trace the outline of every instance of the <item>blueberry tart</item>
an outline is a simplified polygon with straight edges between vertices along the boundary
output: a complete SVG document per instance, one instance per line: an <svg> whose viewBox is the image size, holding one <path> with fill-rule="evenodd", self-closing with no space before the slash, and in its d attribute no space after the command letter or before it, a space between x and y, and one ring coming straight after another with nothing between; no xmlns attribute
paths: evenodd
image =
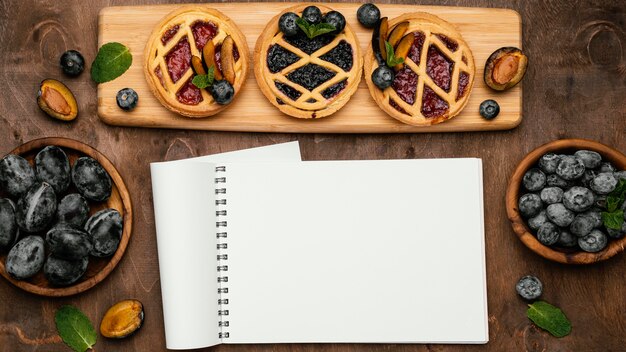
<svg viewBox="0 0 626 352"><path fill-rule="evenodd" d="M148 41L144 53L144 73L149 86L156 97L169 110L188 117L199 118L213 115L226 108L241 90L247 77L249 66L249 53L245 37L232 20L220 12L207 6L195 5L183 7L167 15L157 24Z"/></svg>
<svg viewBox="0 0 626 352"><path fill-rule="evenodd" d="M320 118L331 115L344 106L355 92L361 78L363 61L356 35L342 14L325 6L313 6L301 5L287 9L273 18L267 25L256 43L254 73L259 87L268 100L282 112L293 117L307 119Z"/></svg>
<svg viewBox="0 0 626 352"><path fill-rule="evenodd" d="M458 31L449 23L434 15L419 12L405 14L389 21L386 17L381 19L373 31L372 42L365 55L364 74L370 93L380 108L396 119L408 124L420 126L441 123L458 115L468 102L475 76L475 66L472 52Z"/></svg>

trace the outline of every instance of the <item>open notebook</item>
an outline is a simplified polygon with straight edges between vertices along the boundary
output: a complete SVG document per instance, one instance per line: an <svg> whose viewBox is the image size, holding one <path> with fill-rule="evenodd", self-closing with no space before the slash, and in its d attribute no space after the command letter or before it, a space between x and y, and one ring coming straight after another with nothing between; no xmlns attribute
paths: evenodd
<svg viewBox="0 0 626 352"><path fill-rule="evenodd" d="M377 161L299 161L292 144L261 148L243 157L237 155L151 164L167 347L173 349L199 348L223 343L346 342L371 343L484 343L488 341L483 218L482 168L480 159L385 160Z"/></svg>

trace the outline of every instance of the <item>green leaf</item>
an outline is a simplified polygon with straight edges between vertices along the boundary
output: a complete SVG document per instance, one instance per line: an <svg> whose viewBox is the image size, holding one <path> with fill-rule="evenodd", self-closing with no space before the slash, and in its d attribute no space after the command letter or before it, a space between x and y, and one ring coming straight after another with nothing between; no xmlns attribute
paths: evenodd
<svg viewBox="0 0 626 352"><path fill-rule="evenodd" d="M624 222L624 212L620 209L610 212L602 212L601 214L603 223L606 228L610 228L616 230L621 230Z"/></svg>
<svg viewBox="0 0 626 352"><path fill-rule="evenodd" d="M132 63L132 56L129 49L122 44L115 42L111 42L105 44L100 48L91 68L91 78L97 83L102 83L114 80L128 70Z"/></svg>
<svg viewBox="0 0 626 352"><path fill-rule="evenodd" d="M97 339L97 335L90 321L80 310L73 306L63 306L55 313L55 322L59 335L65 343L76 352L83 352L92 348L95 344Z"/></svg>
<svg viewBox="0 0 626 352"><path fill-rule="evenodd" d="M386 61L387 66L391 67L392 68L395 66L404 62L404 59L400 57L398 58L395 57L394 49L392 45L389 42L385 41L385 45L387 54L387 63Z"/></svg>
<svg viewBox="0 0 626 352"><path fill-rule="evenodd" d="M196 75L192 80L192 84L201 89L203 89L209 87L213 84L214 78L214 67L213 65L208 68L207 73L206 75Z"/></svg>
<svg viewBox="0 0 626 352"><path fill-rule="evenodd" d="M326 23L321 23L314 25L310 24L309 22L302 18L297 18L296 23L301 30L305 33L309 39L313 39L314 37L334 31L336 29L333 25Z"/></svg>
<svg viewBox="0 0 626 352"><path fill-rule="evenodd" d="M623 200L618 197L614 196L607 196L606 200L607 208L608 212L612 212L618 209L618 208L623 202Z"/></svg>
<svg viewBox="0 0 626 352"><path fill-rule="evenodd" d="M626 179L620 179L618 184L614 190L609 195L614 196L622 199L622 203L626 197Z"/></svg>
<svg viewBox="0 0 626 352"><path fill-rule="evenodd" d="M539 327L547 331L556 337L563 337L568 335L571 331L571 323L560 309L544 301L537 301L532 304L529 304L529 308L527 311L528 318Z"/></svg>

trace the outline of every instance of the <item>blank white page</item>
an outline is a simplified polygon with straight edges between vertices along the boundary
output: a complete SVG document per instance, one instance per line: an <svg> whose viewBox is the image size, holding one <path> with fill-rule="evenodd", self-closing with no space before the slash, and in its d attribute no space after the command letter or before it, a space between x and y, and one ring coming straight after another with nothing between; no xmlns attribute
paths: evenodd
<svg viewBox="0 0 626 352"><path fill-rule="evenodd" d="M480 159L441 159L435 160L347 161L316 161L297 163L227 164L228 274L228 295L229 325L227 343L339 342L380 343L484 343L488 341L482 193L482 172Z"/></svg>

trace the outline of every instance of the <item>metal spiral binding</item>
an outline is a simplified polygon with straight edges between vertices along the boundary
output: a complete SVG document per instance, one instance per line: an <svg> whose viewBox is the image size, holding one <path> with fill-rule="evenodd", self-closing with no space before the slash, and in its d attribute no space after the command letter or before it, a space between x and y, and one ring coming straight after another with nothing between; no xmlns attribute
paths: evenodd
<svg viewBox="0 0 626 352"><path fill-rule="evenodd" d="M216 226L218 230L216 234L217 240L217 258L218 264L216 269L218 273L217 279L218 287L217 291L219 296L218 303L219 308L218 315L220 318L218 325L220 331L218 337L221 339L229 338L229 331L224 331L229 325L228 317L229 311L226 306L229 304L229 299L224 297L228 292L228 287L224 287L228 282L228 266L226 262L228 258L226 251L228 248L226 241L227 237L227 222L225 219L228 211L224 208L227 204L226 199L216 199L215 204L217 208L215 214L217 219ZM215 195L226 195L226 185L227 179L223 175L215 178L215 184L220 184L220 188L215 189ZM215 169L216 173L226 172L226 166L217 166Z"/></svg>

